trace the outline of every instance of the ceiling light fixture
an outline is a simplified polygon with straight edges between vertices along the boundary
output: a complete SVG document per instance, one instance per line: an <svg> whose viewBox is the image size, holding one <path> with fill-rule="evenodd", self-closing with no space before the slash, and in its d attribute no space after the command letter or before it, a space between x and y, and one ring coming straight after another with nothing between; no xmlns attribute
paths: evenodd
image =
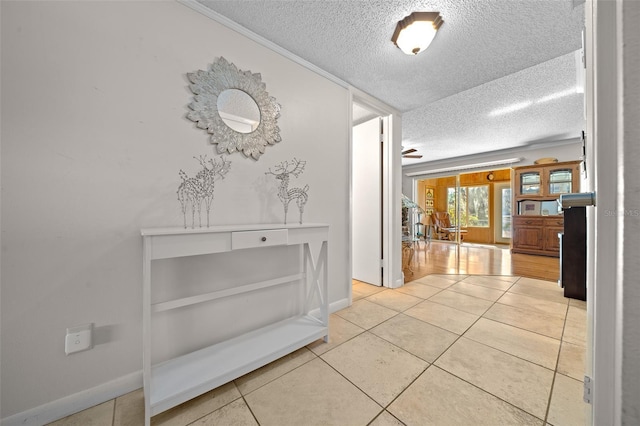
<svg viewBox="0 0 640 426"><path fill-rule="evenodd" d="M416 55L420 52L424 51L430 44L434 38L443 21L438 12L414 12L398 22L391 41L406 54L411 55Z"/></svg>

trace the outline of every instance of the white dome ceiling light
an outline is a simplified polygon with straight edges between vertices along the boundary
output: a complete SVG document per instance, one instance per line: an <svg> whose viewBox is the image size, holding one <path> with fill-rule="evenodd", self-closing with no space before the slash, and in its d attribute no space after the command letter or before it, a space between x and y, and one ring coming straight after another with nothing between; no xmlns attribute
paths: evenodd
<svg viewBox="0 0 640 426"><path fill-rule="evenodd" d="M414 12L398 22L391 41L406 54L411 55L416 55L425 50L430 44L434 38L443 21L438 12Z"/></svg>

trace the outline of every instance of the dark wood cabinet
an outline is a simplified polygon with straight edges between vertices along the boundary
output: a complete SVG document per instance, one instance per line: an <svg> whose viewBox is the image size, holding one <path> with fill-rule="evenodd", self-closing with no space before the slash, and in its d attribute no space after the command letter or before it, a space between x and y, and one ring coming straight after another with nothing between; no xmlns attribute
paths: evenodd
<svg viewBox="0 0 640 426"><path fill-rule="evenodd" d="M517 253L535 254L558 257L560 253L560 243L558 234L563 232L564 224L563 213L558 203L559 196L564 193L579 192L580 160L570 162L552 163L544 165L536 165L517 167L513 169L513 202L512 206L513 214L512 252Z"/></svg>
<svg viewBox="0 0 640 426"><path fill-rule="evenodd" d="M586 259L587 255L586 232L586 207L572 207L565 210L564 214L565 218L565 224L562 242L561 271L560 283L564 289L564 297L586 300Z"/></svg>

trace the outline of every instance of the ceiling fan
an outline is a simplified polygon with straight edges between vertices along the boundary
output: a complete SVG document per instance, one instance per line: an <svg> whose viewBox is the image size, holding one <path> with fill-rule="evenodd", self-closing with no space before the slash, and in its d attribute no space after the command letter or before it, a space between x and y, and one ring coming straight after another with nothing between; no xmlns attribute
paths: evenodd
<svg viewBox="0 0 640 426"><path fill-rule="evenodd" d="M413 154L413 155L411 154L418 151L415 149L408 149L403 151L402 152L402 158L415 158L417 159L422 158L422 155L417 154Z"/></svg>

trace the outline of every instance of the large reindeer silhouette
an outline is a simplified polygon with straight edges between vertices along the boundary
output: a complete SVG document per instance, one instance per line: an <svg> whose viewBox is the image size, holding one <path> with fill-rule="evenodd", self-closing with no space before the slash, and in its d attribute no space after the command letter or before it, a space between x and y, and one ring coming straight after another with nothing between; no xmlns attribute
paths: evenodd
<svg viewBox="0 0 640 426"><path fill-rule="evenodd" d="M264 174L272 174L277 179L281 181L278 190L278 196L284 207L284 223L287 224L287 214L290 201L295 199L300 213L300 218L299 222L302 223L302 219L304 208L308 198L307 192L310 186L306 185L302 188L289 188L290 175L297 177L303 172L306 162L294 158L291 164L287 161L280 163L274 167L275 172L270 169Z"/></svg>
<svg viewBox="0 0 640 426"><path fill-rule="evenodd" d="M216 181L224 178L225 174L230 170L230 161L226 161L224 157L220 157L220 162L213 159L208 160L206 156L193 157L201 164L202 168L195 177L189 178L187 174L181 169L179 172L182 182L178 188L177 193L183 215L184 228L187 228L186 213L190 206L191 212L191 227L195 228L195 214L198 213L199 227L202 227L202 205L204 201L207 217L206 227L209 227L209 221L210 211L214 196L214 190Z"/></svg>

